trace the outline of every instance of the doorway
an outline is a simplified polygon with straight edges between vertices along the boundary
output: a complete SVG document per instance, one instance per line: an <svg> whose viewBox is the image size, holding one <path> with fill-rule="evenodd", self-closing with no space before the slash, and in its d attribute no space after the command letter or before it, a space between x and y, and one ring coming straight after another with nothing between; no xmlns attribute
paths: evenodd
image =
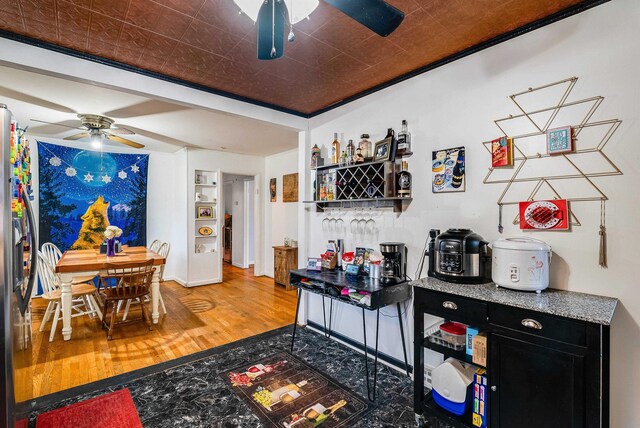
<svg viewBox="0 0 640 428"><path fill-rule="evenodd" d="M255 214L255 181L254 176L230 174L224 174L223 189L224 218L223 231L223 262L238 268L246 269L254 264L255 256L255 232L254 228Z"/></svg>

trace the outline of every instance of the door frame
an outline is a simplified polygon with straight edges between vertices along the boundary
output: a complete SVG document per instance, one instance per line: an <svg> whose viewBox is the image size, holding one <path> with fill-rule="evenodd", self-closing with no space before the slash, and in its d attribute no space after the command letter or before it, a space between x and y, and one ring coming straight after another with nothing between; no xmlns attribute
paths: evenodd
<svg viewBox="0 0 640 428"><path fill-rule="evenodd" d="M225 176L232 175L240 175L248 177L253 177L254 187L254 276L260 276L264 275L263 269L264 269L262 260L263 258L262 251L264 240L264 231L262 227L263 212L262 203L262 186L261 184L262 174L258 173L251 173L219 170L220 176L219 180L224 186ZM219 202L223 207L221 211L224 211L224 187L219 194ZM219 258L222 267L224 251L220 251ZM224 281L224 272L222 272L222 281ZM232 256L232 265L233 263L233 254ZM246 199L246 191L245 196ZM246 255L246 247L245 252Z"/></svg>
<svg viewBox="0 0 640 428"><path fill-rule="evenodd" d="M244 192L243 191L244 200L244 208L243 222L244 232L243 236L244 240L243 251L244 249L243 260L244 268L248 268L252 263L255 266L256 253L255 248L256 217L255 212L256 205L255 184L255 178L243 180ZM253 203L253 214L252 223L254 235L253 238L253 250L254 260L250 260L249 253L249 235L250 223L247 215L248 211L247 208L251 200ZM249 183L253 183L254 190L251 194L249 190L250 185Z"/></svg>

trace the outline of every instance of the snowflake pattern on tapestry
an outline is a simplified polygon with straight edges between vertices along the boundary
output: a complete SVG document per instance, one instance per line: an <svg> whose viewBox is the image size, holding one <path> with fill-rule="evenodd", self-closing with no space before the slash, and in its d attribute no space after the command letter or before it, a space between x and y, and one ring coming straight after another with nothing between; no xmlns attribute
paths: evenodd
<svg viewBox="0 0 640 428"><path fill-rule="evenodd" d="M127 154L82 150L38 141L39 189L39 234L40 246L46 242L52 242L62 250L98 248L103 239L102 233L108 225L116 225L124 231L120 242L132 246L146 246L147 179L148 163L148 154Z"/></svg>

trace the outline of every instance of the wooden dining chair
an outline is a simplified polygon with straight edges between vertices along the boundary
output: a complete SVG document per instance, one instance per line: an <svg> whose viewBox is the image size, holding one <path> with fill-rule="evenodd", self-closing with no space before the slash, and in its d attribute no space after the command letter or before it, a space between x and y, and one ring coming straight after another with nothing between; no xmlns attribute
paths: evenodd
<svg viewBox="0 0 640 428"><path fill-rule="evenodd" d="M42 322L39 329L40 332L44 331L44 327L51 317L53 318L49 341L52 342L54 338L58 321L62 316L61 293L57 276L53 268L45 255L40 251L38 251L38 262L37 267L38 277L43 287L43 291L42 298L48 302ZM96 290L93 284L87 283L82 283L78 284L72 284L71 292L72 296L72 318L85 315L96 316L102 320L102 315L99 304L95 299L94 294Z"/></svg>
<svg viewBox="0 0 640 428"><path fill-rule="evenodd" d="M103 311L104 315L102 326L108 330L107 335L108 340L112 340L112 335L117 316L117 309L120 303L132 300L138 300L142 302L145 296L150 295L152 279L155 270L152 259L144 262L130 263L110 263L105 265L105 269L100 274L100 280L104 296L103 300L104 302ZM147 323L149 330L153 330L151 320L147 307L141 302L142 316L142 320ZM109 324L105 323L110 304L112 307L109 322Z"/></svg>
<svg viewBox="0 0 640 428"><path fill-rule="evenodd" d="M160 266L159 277L159 281L162 282L164 281L163 277L164 269L166 264L166 260L170 251L170 242L163 242L155 252L160 255L165 259L165 264ZM140 300L135 300L131 299L126 302L125 308L123 316L123 321L125 321L132 303L139 302ZM159 287L158 292L158 297L160 306L164 314L167 314L166 306ZM145 297L144 301L147 302L151 299ZM120 308L118 306L118 311Z"/></svg>

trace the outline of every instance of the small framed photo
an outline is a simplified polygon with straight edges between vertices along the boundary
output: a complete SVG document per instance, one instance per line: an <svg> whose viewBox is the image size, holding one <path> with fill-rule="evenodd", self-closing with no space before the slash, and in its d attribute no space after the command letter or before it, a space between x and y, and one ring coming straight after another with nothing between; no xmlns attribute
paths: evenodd
<svg viewBox="0 0 640 428"><path fill-rule="evenodd" d="M213 207L209 206L198 206L197 209L197 218L214 218L214 214Z"/></svg>
<svg viewBox="0 0 640 428"><path fill-rule="evenodd" d="M572 128L569 126L547 130L547 151L549 155L558 154L573 152L573 147Z"/></svg>
<svg viewBox="0 0 640 428"><path fill-rule="evenodd" d="M391 157L392 145L392 138L387 138L375 143L374 152L374 161L393 160Z"/></svg>
<svg viewBox="0 0 640 428"><path fill-rule="evenodd" d="M307 270L314 271L321 271L322 269L322 259L320 258L308 258Z"/></svg>

